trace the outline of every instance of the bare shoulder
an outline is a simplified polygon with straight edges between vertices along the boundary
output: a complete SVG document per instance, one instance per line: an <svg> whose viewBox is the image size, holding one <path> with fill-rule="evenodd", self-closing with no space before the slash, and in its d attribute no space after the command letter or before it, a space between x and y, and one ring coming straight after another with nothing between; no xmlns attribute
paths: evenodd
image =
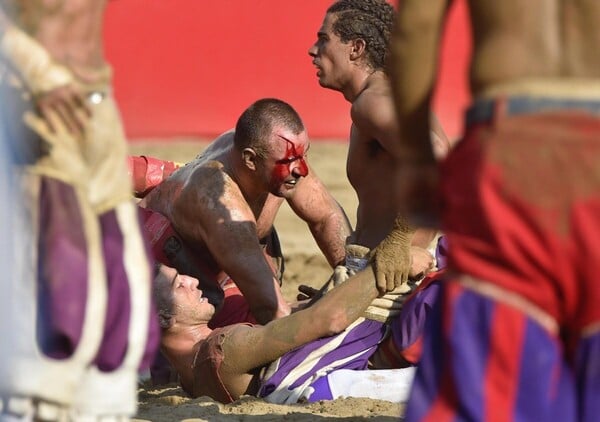
<svg viewBox="0 0 600 422"><path fill-rule="evenodd" d="M357 117L364 116L377 115L384 111L393 111L393 101L391 87L386 76L381 76L370 81L367 86L358 96L352 104L351 111L352 115Z"/></svg>
<svg viewBox="0 0 600 422"><path fill-rule="evenodd" d="M214 160L224 155L233 147L234 129L230 129L220 135L211 142L197 158L205 160Z"/></svg>
<svg viewBox="0 0 600 422"><path fill-rule="evenodd" d="M377 139L379 142L386 143L386 139L395 136L397 129L397 124L394 112L394 105L390 86L387 78L377 78L359 95L353 103L351 109L351 119L356 128L369 139Z"/></svg>
<svg viewBox="0 0 600 422"><path fill-rule="evenodd" d="M223 350L226 357L222 365L222 371L229 374L240 373L245 373L254 367L261 364L263 360L259 355L261 350L256 346L262 343L260 339L264 336L264 327L259 325L255 326L244 324L238 324L230 328L227 335L222 344Z"/></svg>
<svg viewBox="0 0 600 422"><path fill-rule="evenodd" d="M216 194L218 197L224 191L226 182L228 177L223 169L223 165L219 161L211 160L204 160L198 159L189 164L193 167L189 170L189 174L185 181L183 189L189 191L195 192L197 194L211 195Z"/></svg>
<svg viewBox="0 0 600 422"><path fill-rule="evenodd" d="M213 160L209 160L200 163L196 163L182 187L181 193L178 198L178 205L181 209L185 209L194 214L189 216L195 219L204 216L218 216L231 218L232 221L239 219L247 220L253 216L237 184L225 171L221 162Z"/></svg>

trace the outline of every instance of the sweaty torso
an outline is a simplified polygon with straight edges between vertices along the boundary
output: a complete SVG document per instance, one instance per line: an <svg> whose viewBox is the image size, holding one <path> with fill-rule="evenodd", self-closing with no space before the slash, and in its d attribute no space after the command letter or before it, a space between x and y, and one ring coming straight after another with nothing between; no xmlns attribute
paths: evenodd
<svg viewBox="0 0 600 422"><path fill-rule="evenodd" d="M474 39L473 59L471 65L471 86L475 96L505 91L509 94L540 82L551 95L553 87L568 84L564 90L568 93L581 84L588 86L592 79L600 79L600 54L597 49L600 44L600 0L506 0L500 1L468 0L472 15Z"/></svg>
<svg viewBox="0 0 600 422"><path fill-rule="evenodd" d="M102 34L103 26L103 16L107 0L3 0L3 5L13 22L44 46L56 61L70 68L76 76L85 81L94 82L99 71L103 71L105 65Z"/></svg>
<svg viewBox="0 0 600 422"><path fill-rule="evenodd" d="M351 128L347 165L347 178L355 190L358 198L357 219L356 228L349 240L350 242L372 248L378 245L391 230L397 211L390 199L394 169L396 162L391 152L385 149L380 141L360 130L354 122ZM387 110L394 110L388 85L382 83L371 86L369 94L379 97L376 103L376 108L384 114Z"/></svg>
<svg viewBox="0 0 600 422"><path fill-rule="evenodd" d="M158 212L167 217L181 237L189 241L191 246L198 252L204 252L208 254L208 247L202 238L203 225L216 224L215 216L220 216L224 219L230 218L235 219L237 210L250 208L256 224L256 233L259 239L268 235L272 228L276 214L284 199L269 194L266 200L251 204L246 202L238 186L225 170L223 164L233 145L233 132L227 132L215 140L194 160L179 169L154 189L142 200L141 205ZM193 202L182 203L181 191L187 183L194 183L194 195ZM181 220L181 207L187 207L192 218ZM198 208L215 210L210 213L208 218L203 217L204 213L196 212ZM179 206L179 210L174 209Z"/></svg>

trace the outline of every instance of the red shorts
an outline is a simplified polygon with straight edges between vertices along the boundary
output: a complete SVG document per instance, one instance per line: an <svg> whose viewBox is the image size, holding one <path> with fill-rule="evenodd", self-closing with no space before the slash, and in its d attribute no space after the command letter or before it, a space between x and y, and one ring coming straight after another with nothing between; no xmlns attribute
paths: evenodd
<svg viewBox="0 0 600 422"><path fill-rule="evenodd" d="M566 105L577 101L517 98L492 104L496 110L488 122L471 125L463 141L450 153L442 168L442 194L444 209L444 229L448 242L448 267L461 273L456 282L445 282L427 324L421 360L407 407L406 421L441 420L596 420L600 408L597 398L600 393L600 285L595 278L600 271L600 248L595 244L600 234L600 102L570 108ZM506 106L517 109L530 108L527 112L508 113ZM540 105L542 110L531 110L531 104Z"/></svg>
<svg viewBox="0 0 600 422"><path fill-rule="evenodd" d="M600 284L595 280L600 271L600 248L596 242L600 237L600 116L582 111L557 110L509 116L497 112L490 122L472 126L461 143L451 152L442 168L444 217L443 224L449 247L449 267L515 292L556 319L559 325L577 331L600 320Z"/></svg>
<svg viewBox="0 0 600 422"><path fill-rule="evenodd" d="M536 421L597 421L600 409L600 331L581 336L572 359L566 359L559 337L543 328L537 321L514 307L488 298L451 281L440 284L439 298L428 315L423 348L424 352L416 373L405 417L405 421L507 421L511 420Z"/></svg>

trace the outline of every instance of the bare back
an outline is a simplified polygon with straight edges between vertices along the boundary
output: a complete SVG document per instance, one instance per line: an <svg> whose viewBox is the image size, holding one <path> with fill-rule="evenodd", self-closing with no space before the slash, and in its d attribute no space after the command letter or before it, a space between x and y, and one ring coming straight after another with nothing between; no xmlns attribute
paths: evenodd
<svg viewBox="0 0 600 422"><path fill-rule="evenodd" d="M56 61L70 68L77 76L85 81L94 82L97 76L97 72L104 70L105 62L103 55L103 41L102 43L103 17L107 0L30 0L26 1L10 0L2 0L2 5L12 21L33 37L45 47Z"/></svg>
<svg viewBox="0 0 600 422"><path fill-rule="evenodd" d="M600 54L597 49L600 44L600 2L596 0L506 0L500 1L468 0L471 12L474 38L474 48L471 69L471 85L474 96L490 94L527 92L539 82L551 96L553 87L570 95L579 84L589 84L589 79L600 79ZM508 54L511 60L505 60Z"/></svg>
<svg viewBox="0 0 600 422"><path fill-rule="evenodd" d="M276 214L284 199L270 194L267 195L265 200L258 203L248 204L238 186L225 170L223 165L233 146L233 132L227 132L213 141L199 156L185 166L179 169L170 177L159 185L145 197L141 204L164 215L173 223L175 228L184 238L198 229L198 225L203 223L200 215L192 221L182 221L174 207L188 207L193 210L203 210L210 209L218 215L232 220L247 219L256 225L256 234L259 239L266 236L272 228ZM194 203L182 204L181 192L185 185L194 182ZM199 236L193 237L192 242L197 249L207 248Z"/></svg>
<svg viewBox="0 0 600 422"><path fill-rule="evenodd" d="M221 281L225 273L237 284L247 301L257 322L264 323L274 318L289 314L290 310L281 293L274 268L267 262L260 240L270 232L276 212L283 200L266 192L257 200L248 200L242 192L242 188L230 173L229 162L233 154L233 132L228 132L218 138L197 158L178 170L149 193L139 204L164 215L199 260L217 275L217 280Z"/></svg>

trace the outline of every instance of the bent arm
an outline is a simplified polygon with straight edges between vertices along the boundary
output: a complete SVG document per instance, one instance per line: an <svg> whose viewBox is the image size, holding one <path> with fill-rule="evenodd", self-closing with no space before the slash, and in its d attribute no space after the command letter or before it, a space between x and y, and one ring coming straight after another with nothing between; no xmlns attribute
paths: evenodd
<svg viewBox="0 0 600 422"><path fill-rule="evenodd" d="M127 161L129 174L132 178L134 195L138 198L142 198L169 176L183 164L166 160L162 160L154 157L146 156L128 156Z"/></svg>
<svg viewBox="0 0 600 422"><path fill-rule="evenodd" d="M391 42L391 63L392 87L399 130L400 145L404 158L411 161L433 163L434 159L430 138L430 105L436 77L439 45L445 12L451 0L432 0L425 2L418 0L403 0L399 7L396 26Z"/></svg>
<svg viewBox="0 0 600 422"><path fill-rule="evenodd" d="M222 270L227 273L240 289L249 305L251 312L259 324L265 324L270 321L290 314L291 308L283 296L275 273L269 264L257 237L255 223L250 221L240 222L229 222L225 221L210 228L207 232L207 243L211 252Z"/></svg>
<svg viewBox="0 0 600 422"><path fill-rule="evenodd" d="M334 267L344 260L346 238L351 234L351 227L348 219L343 209L328 191L311 168L309 174L299 182L295 192L288 202L293 211L308 224L310 230L315 240L331 266Z"/></svg>

